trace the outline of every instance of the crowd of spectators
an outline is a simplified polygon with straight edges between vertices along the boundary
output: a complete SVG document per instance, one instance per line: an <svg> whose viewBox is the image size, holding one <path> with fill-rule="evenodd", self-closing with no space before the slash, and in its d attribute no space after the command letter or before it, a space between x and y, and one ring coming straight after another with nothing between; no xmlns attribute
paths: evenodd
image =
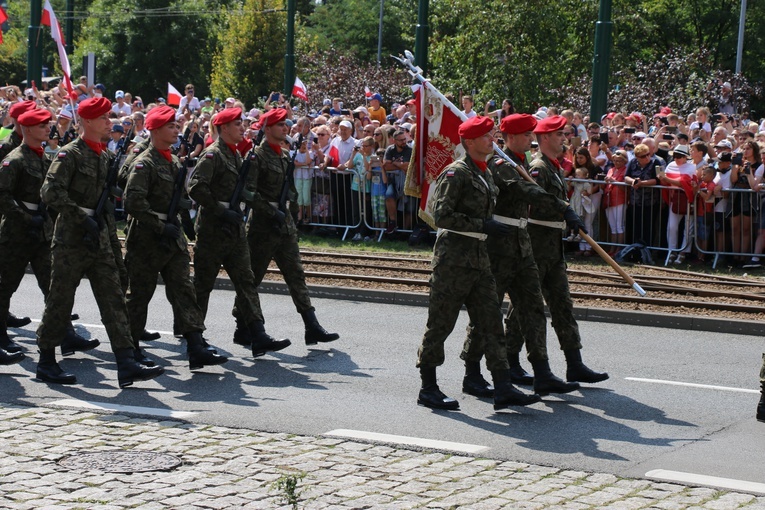
<svg viewBox="0 0 765 510"><path fill-rule="evenodd" d="M657 112L611 112L596 120L573 110L541 107L534 114L539 119L558 114L569 120L564 130L567 143L559 162L569 183L571 203L595 238L611 246L612 254L634 243L669 253L667 260L681 265L687 258L703 261L716 252L731 253L730 262L756 268L765 249L765 218L761 197L764 169L761 153L765 147L765 122L752 122L746 114L736 115L730 99L730 86L725 82L714 114L705 106L684 115L665 106ZM258 139L258 118L270 108L286 108L291 131L286 146L294 156L299 226L350 227L351 240L371 240L375 231L391 235L399 228L408 231L416 227L418 201L403 194L404 184L412 153L416 111L414 100L384 105L384 98L378 93L349 105L344 98L326 98L316 111L291 106L289 99L275 91L258 107L248 108L235 98L196 97L194 84L187 84L176 113L182 131L174 150L181 160L191 166L204 148L218 138L211 119L223 108L241 107L246 141L240 149L244 152ZM149 137L143 125L145 113L164 99L147 102L120 89L109 95L103 85L88 86L84 77L77 83L73 101L60 86L44 91L7 87L0 89L0 105L5 113L12 102L32 98L54 114L46 151L53 152L77 136L74 123L77 102L88 97L103 95L113 100L113 133L108 147L115 151L119 145L137 143ZM504 99L498 109L494 99L483 103L483 114L499 121L514 112L512 101ZM563 234L581 256L591 256L591 248L573 232ZM463 96L456 100L468 118L476 115L474 97ZM537 151L533 143L530 158Z"/></svg>

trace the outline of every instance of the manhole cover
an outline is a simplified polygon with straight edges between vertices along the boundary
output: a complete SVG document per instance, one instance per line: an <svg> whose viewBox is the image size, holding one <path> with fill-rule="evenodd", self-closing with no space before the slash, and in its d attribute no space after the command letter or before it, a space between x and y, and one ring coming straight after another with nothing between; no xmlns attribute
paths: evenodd
<svg viewBox="0 0 765 510"><path fill-rule="evenodd" d="M79 453L71 455L60 460L59 465L71 470L96 470L115 473L128 473L158 471L165 471L173 469L181 464L181 460L173 455L143 451L106 451L108 452Z"/></svg>

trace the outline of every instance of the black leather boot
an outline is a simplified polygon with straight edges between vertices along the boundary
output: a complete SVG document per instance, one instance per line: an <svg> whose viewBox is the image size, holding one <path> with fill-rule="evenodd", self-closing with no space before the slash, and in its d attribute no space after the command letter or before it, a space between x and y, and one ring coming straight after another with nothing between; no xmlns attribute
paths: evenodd
<svg viewBox="0 0 765 510"><path fill-rule="evenodd" d="M47 382L58 384L76 384L76 375L63 371L56 361L55 354L55 348L50 349L45 349L40 351L40 359L37 367L36 374L37 379Z"/></svg>
<svg viewBox="0 0 765 510"><path fill-rule="evenodd" d="M202 369L205 366L219 365L228 361L228 358L217 353L217 351L211 349L209 345L203 338L201 332L190 332L185 335L187 342L187 352L189 360L189 366L190 370Z"/></svg>
<svg viewBox="0 0 765 510"><path fill-rule="evenodd" d="M13 328L20 328L25 326L31 323L31 319L28 317L16 317L13 313L8 313L6 321L6 326Z"/></svg>
<svg viewBox="0 0 765 510"><path fill-rule="evenodd" d="M765 422L765 382L761 382L761 397L757 407L756 416L757 421Z"/></svg>
<svg viewBox="0 0 765 510"><path fill-rule="evenodd" d="M434 409L455 410L459 410L459 405L458 401L452 398L448 397L440 391L436 381L436 367L420 367L420 373L422 382L422 386L419 392L417 404Z"/></svg>
<svg viewBox="0 0 765 510"><path fill-rule="evenodd" d="M465 361L465 374L463 381L462 391L467 394L481 398L488 398L494 396L494 387L485 380L481 373L480 362Z"/></svg>
<svg viewBox="0 0 765 510"><path fill-rule="evenodd" d="M253 357L259 357L264 355L269 351L274 352L279 351L291 345L291 342L287 339L276 340L265 332L264 323L260 321L254 321L248 325L250 334L252 353Z"/></svg>
<svg viewBox="0 0 765 510"><path fill-rule="evenodd" d="M301 314L305 324L305 341L306 345L314 345L321 342L322 343L331 342L339 339L339 334L327 332L319 323L315 315L315 310L309 310Z"/></svg>
<svg viewBox="0 0 765 510"><path fill-rule="evenodd" d="M158 332L151 332L145 329L141 335L140 340L143 341L152 341L157 340L161 338L161 334Z"/></svg>
<svg viewBox="0 0 765 510"><path fill-rule="evenodd" d="M70 316L70 320L73 321L78 320L80 318L78 313L72 313Z"/></svg>
<svg viewBox="0 0 765 510"><path fill-rule="evenodd" d="M114 349L114 352L117 360L118 376L118 383L120 388L124 388L131 385L136 381L143 381L152 379L164 373L164 368L160 366L149 367L141 364L136 361L133 348Z"/></svg>
<svg viewBox="0 0 765 510"><path fill-rule="evenodd" d="M552 373L549 365L549 361L545 361L533 362L532 365L534 373L534 392L539 395L544 396L553 393L558 393L563 394L572 392L580 388L579 384L575 382L566 382L556 376Z"/></svg>
<svg viewBox="0 0 765 510"><path fill-rule="evenodd" d="M494 409L498 410L513 406L526 406L541 401L541 396L535 393L528 395L515 388L512 384L510 370L504 370L492 371L492 376L495 388L494 395Z"/></svg>
<svg viewBox="0 0 765 510"><path fill-rule="evenodd" d="M12 341L8 335L5 327L0 327L0 349L2 349L9 353L18 353L23 351L22 347L16 343Z"/></svg>
<svg viewBox="0 0 765 510"><path fill-rule="evenodd" d="M520 363L519 353L511 354L513 353L508 353L508 358L511 381L513 384L522 385L533 385L534 380L533 376L524 369Z"/></svg>
<svg viewBox="0 0 765 510"><path fill-rule="evenodd" d="M140 347L139 343L134 341L136 347L134 350L134 358L136 362L147 367L153 367L158 365L150 358L146 354Z"/></svg>
<svg viewBox="0 0 765 510"><path fill-rule="evenodd" d="M236 326L233 339L233 343L238 345L247 346L247 347L251 346L251 339L250 332L244 320L238 317L235 317Z"/></svg>
<svg viewBox="0 0 765 510"><path fill-rule="evenodd" d="M76 333L72 326L69 327L61 345L61 351L63 356L67 356L72 355L76 352L83 352L91 350L99 346L101 342L97 339L87 340Z"/></svg>
<svg viewBox="0 0 765 510"><path fill-rule="evenodd" d="M25 355L21 352L9 352L1 348L0 349L0 365L9 365L17 363L24 359Z"/></svg>
<svg viewBox="0 0 765 510"><path fill-rule="evenodd" d="M564 353L566 359L567 365L566 379L570 382L575 381L589 383L597 383L609 379L609 374L596 372L587 367L582 361L581 353L581 349L572 349L570 350L565 350Z"/></svg>

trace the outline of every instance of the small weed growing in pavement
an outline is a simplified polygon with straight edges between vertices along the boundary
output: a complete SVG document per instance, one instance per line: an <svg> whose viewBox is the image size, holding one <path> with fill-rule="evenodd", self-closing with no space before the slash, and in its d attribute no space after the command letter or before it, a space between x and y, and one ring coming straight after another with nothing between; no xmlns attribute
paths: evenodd
<svg viewBox="0 0 765 510"><path fill-rule="evenodd" d="M272 489L280 491L282 499L288 504L292 506L293 510L298 510L298 503L302 491L298 490L298 484L307 474L303 472L293 474L286 474L282 476L272 484Z"/></svg>

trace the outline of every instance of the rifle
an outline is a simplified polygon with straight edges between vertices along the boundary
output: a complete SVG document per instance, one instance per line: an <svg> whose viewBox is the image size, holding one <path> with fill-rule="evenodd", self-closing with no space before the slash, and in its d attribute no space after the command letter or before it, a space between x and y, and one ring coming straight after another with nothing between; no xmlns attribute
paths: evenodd
<svg viewBox="0 0 765 510"><path fill-rule="evenodd" d="M245 187L249 173L251 159L254 153L253 150L255 146L253 146L244 158L240 168L236 184L229 203L229 209L237 212L244 216L244 213L241 208L241 200L252 194L245 190ZM234 238L236 235L233 231L229 229L229 232ZM224 227L229 228L228 224Z"/></svg>
<svg viewBox="0 0 765 510"><path fill-rule="evenodd" d="M174 182L173 193L167 213L167 222L179 226L178 213L180 209L187 210L191 205L189 200L184 200L183 195L185 188L186 177L188 174L188 167L185 165L181 165L178 169L178 173ZM169 250L171 246L171 241L164 236L161 241L162 245Z"/></svg>
<svg viewBox="0 0 765 510"><path fill-rule="evenodd" d="M111 162L103 187L102 191L94 211L94 216L99 225L99 229L103 229L105 225L103 214L108 204L110 207L110 214L114 209L114 204L111 200L111 196L122 196L122 190L116 186L116 183L122 157L125 155L127 149L128 141L132 139L133 129L131 129L127 136L122 140L120 145L118 145L114 159ZM86 233L84 242L94 248L100 244L98 239L92 239L91 235Z"/></svg>
<svg viewBox="0 0 765 510"><path fill-rule="evenodd" d="M294 186L294 177L295 161L298 151L296 149L288 164L285 179L278 202L278 210L285 214L285 218L291 214L286 205L289 194L290 188ZM297 145L298 149L302 143L303 136L301 133L298 139Z"/></svg>

